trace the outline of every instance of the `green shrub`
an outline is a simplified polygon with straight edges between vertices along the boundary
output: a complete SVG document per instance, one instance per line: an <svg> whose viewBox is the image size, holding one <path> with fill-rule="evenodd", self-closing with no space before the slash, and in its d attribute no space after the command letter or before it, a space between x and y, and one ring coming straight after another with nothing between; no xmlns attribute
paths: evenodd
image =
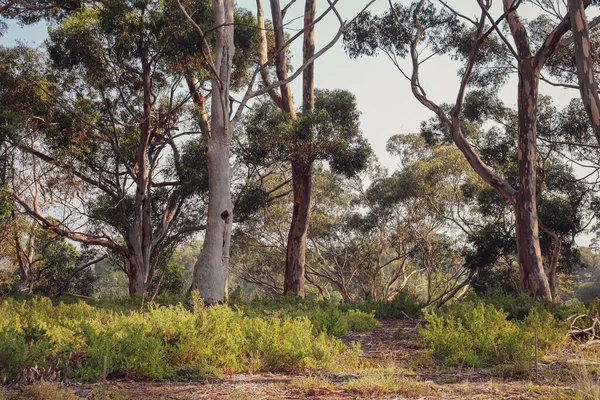
<svg viewBox="0 0 600 400"><path fill-rule="evenodd" d="M177 379L187 380L214 377L224 373L326 369L339 364L341 359L358 358L355 348L351 352L338 340L324 333L329 327L316 328L306 316L293 317L273 315L269 318L246 315L227 306L203 307L200 300L192 312L182 305L162 306L148 305L135 309L120 304L115 307L118 311L93 307L82 302L71 304L54 304L48 299L39 297L26 300L9 299L0 303L0 381L13 380L21 370L33 367L58 369L67 377L78 381L95 382L101 379L103 358L107 355L108 376L124 376L154 380ZM350 315L344 326L361 326L363 320L374 321L372 315L363 315L356 312L346 313L331 310L332 315ZM315 313L319 319L326 321L327 315Z"/></svg>
<svg viewBox="0 0 600 400"><path fill-rule="evenodd" d="M525 363L530 362L533 356L533 337L525 330L506 318L507 314L498 310L493 306L476 305L472 302L462 303L449 314L439 315L432 313L425 313L427 325L418 331L423 339L430 345L433 358L442 362L446 365L479 367L487 365L510 363Z"/></svg>
<svg viewBox="0 0 600 400"><path fill-rule="evenodd" d="M558 319L548 310L543 310L541 313L534 309L525 318L521 324L522 328L531 334L537 333L539 349L545 352L553 349L557 344L566 339L566 333L568 329L567 323Z"/></svg>
<svg viewBox="0 0 600 400"><path fill-rule="evenodd" d="M376 318L392 318L397 319L404 318L405 314L411 317L416 318L422 314L422 310L426 304L418 298L415 294L407 290L402 290L395 295L391 300L376 300L360 301L348 304L344 304L341 308L347 310L353 309L361 311L365 313L373 313Z"/></svg>
<svg viewBox="0 0 600 400"><path fill-rule="evenodd" d="M473 292L468 295L464 300L488 305L492 305L497 309L502 310L508 315L508 319L523 321L528 314L535 309L539 313L547 311L560 320L564 320L574 314L589 312L585 304L575 301L567 303L562 303L558 302L550 303L545 300L532 298L522 293L517 295L513 294L505 294L501 289L496 288L479 295Z"/></svg>
<svg viewBox="0 0 600 400"><path fill-rule="evenodd" d="M378 328L382 325L375 318L373 312L369 311L354 310L342 305L338 305L324 300L308 300L297 297L287 297L272 299L256 299L250 302L238 302L232 305L235 309L242 310L246 315L261 317L275 317L296 319L301 318L306 318L311 321L313 328L313 334L317 335L324 332L330 335L338 337L345 335L351 331L363 331Z"/></svg>
<svg viewBox="0 0 600 400"><path fill-rule="evenodd" d="M431 312L426 314L427 326L419 331L423 339L430 345L433 358L448 365L480 366L494 366L494 370L502 376L509 375L525 375L534 359L534 334L538 335L538 347L542 356L555 348L561 342L565 340L568 324L564 321L567 317L576 313L586 312L586 307L580 303L563 304L552 303L523 296L508 296L496 290L489 291L484 295L470 295L464 300L444 307L435 313Z"/></svg>
<svg viewBox="0 0 600 400"><path fill-rule="evenodd" d="M41 381L41 382L31 385L21 387L19 391L2 391L0 388L0 400L82 400L82 398L78 397L74 392L60 388L54 383Z"/></svg>

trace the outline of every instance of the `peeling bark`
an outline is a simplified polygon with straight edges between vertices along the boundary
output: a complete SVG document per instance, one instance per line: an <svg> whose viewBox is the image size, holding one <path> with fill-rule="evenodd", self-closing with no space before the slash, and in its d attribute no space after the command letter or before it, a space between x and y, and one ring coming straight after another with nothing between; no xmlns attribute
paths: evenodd
<svg viewBox="0 0 600 400"><path fill-rule="evenodd" d="M293 183L294 205L292 220L288 236L285 277L284 284L284 294L292 294L303 298L305 294L304 283L307 233L310 220L312 197L312 144L308 144L299 150L292 161L292 177ZM313 23L316 11L316 0L306 0L305 5L304 26L308 27L304 33L303 52L303 63L307 63L314 54L315 47L314 40L314 28ZM303 113L314 113L314 64L310 63L303 72L303 98L302 109ZM310 133L301 133L306 137L311 137Z"/></svg>
<svg viewBox="0 0 600 400"><path fill-rule="evenodd" d="M585 12L586 3L582 0L568 0L568 7L575 48L575 57L581 97L598 142L600 145L600 98L596 81L595 81L590 41L589 30Z"/></svg>

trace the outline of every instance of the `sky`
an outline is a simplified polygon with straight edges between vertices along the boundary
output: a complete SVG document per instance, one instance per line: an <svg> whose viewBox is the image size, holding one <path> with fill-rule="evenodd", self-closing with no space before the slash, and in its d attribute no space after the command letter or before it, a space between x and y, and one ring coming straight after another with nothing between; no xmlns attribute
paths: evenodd
<svg viewBox="0 0 600 400"><path fill-rule="evenodd" d="M315 87L326 89L345 89L355 94L361 114L361 130L370 143L380 161L390 172L398 168L398 159L386 153L386 142L393 135L418 131L421 122L435 115L416 101L411 92L409 83L384 54L352 60L345 54L341 40L336 45L315 62ZM459 82L457 74L460 64L445 57L435 57L421 66L421 82L430 98L437 103L454 102ZM25 27L10 24L7 33L0 38L0 45L11 46L19 39L33 45L42 43L47 35L47 27L43 24ZM314 28L317 51L336 34L338 26L336 18L331 13ZM540 82L540 93L552 96L557 107L564 107L578 92L572 89L555 88ZM339 10L343 19L350 20L367 4L368 0L339 0ZM517 106L517 79L514 75L500 91L500 98L509 106ZM304 7L304 1L296 1L289 10L285 20L299 19L288 26L292 35L301 26ZM478 10L475 0L447 0L448 4L467 16L476 17ZM291 46L292 64L297 68L302 59L302 46L300 38ZM378 14L388 9L388 0L376 0L370 7L371 12ZM256 13L256 0L238 0L237 5ZM291 85L298 106L300 102L301 90L301 77ZM524 18L535 16L540 11L531 7L519 9ZM500 15L501 0L496 0L491 11L491 15ZM325 9L326 1L318 0L317 12ZM266 16L270 15L268 0L263 0ZM406 62L406 71L410 71ZM582 241L588 243L587 237Z"/></svg>

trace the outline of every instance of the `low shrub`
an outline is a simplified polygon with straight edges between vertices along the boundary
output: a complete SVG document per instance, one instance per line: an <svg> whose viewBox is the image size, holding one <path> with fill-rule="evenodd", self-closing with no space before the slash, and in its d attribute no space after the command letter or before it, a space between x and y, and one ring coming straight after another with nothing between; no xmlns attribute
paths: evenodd
<svg viewBox="0 0 600 400"><path fill-rule="evenodd" d="M564 331L559 322L550 312L533 310L526 316L522 322L509 319L509 314L490 304L486 305L481 302L466 301L457 303L437 313L430 312L425 314L426 326L419 329L420 336L431 347L431 356L436 360L450 366L462 366L477 367L497 365L511 365L514 370L526 370L533 361L534 355L534 332L537 332L539 349L542 354L551 349L564 337Z"/></svg>
<svg viewBox="0 0 600 400"><path fill-rule="evenodd" d="M378 328L382 325L377 321L372 311L357 310L322 300L312 300L295 297L282 297L274 299L256 299L249 302L239 301L232 305L235 309L243 311L246 315L260 317L273 317L299 319L297 318L307 318L313 325L313 334L317 335L323 333L338 337L346 335L349 331L364 331Z"/></svg>
<svg viewBox="0 0 600 400"><path fill-rule="evenodd" d="M367 313L373 313L376 318L398 319L403 318L407 315L410 317L415 318L422 315L422 310L426 304L413 293L407 290L402 290L395 295L391 300L365 300L342 305L341 308L345 310L358 310Z"/></svg>
<svg viewBox="0 0 600 400"><path fill-rule="evenodd" d="M487 305L493 305L496 309L503 310L507 315L508 319L523 321L527 315L534 310L540 313L547 311L560 320L564 320L570 316L575 314L588 312L589 306L583 303L576 301L565 303L556 302L550 303L545 300L532 298L523 293L519 294L505 294L500 288L496 288L479 295L473 292L468 295L465 300L477 303L481 302Z"/></svg>
<svg viewBox="0 0 600 400"><path fill-rule="evenodd" d="M33 367L59 369L66 377L79 381L92 382L101 380L103 357L108 356L108 373L110 377L123 376L155 380L178 379L182 380L212 377L225 373L327 369L344 361L351 362L359 356L355 348L350 351L338 340L325 334L326 328L319 328L320 333L316 333L313 323L306 317L272 316L268 318L246 315L227 306L206 307L196 306L192 312L181 305L162 306L148 305L142 310L116 311L96 308L84 303L53 305L48 298L34 298L27 301L8 299L0 303L0 380L6 382L12 380L23 370ZM348 319L356 318L356 313L345 313L353 316Z"/></svg>

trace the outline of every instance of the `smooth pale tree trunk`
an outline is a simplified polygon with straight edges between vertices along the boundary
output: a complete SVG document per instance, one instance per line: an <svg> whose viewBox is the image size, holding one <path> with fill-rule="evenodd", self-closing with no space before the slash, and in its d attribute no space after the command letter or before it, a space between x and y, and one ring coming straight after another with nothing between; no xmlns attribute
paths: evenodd
<svg viewBox="0 0 600 400"><path fill-rule="evenodd" d="M598 142L600 145L600 98L596 81L595 81L588 24L585 12L585 5L583 0L568 0L568 8L575 49L576 64L580 90L582 100Z"/></svg>
<svg viewBox="0 0 600 400"><path fill-rule="evenodd" d="M224 301L227 296L228 267L233 216L233 207L230 190L231 181L230 148L233 127L229 119L230 105L229 100L230 78L235 48L233 40L234 28L234 0L213 0L212 5L216 38L214 68L217 75L213 73L212 82L211 121L210 120L211 131L206 149L209 177L209 192L207 226L202 251L195 266L192 286L192 290L198 290L206 305L213 305Z"/></svg>
<svg viewBox="0 0 600 400"><path fill-rule="evenodd" d="M550 261L550 265L546 269L552 298L555 302L560 300L557 284L557 274L558 266L560 258L560 254L562 247L562 243L561 239L555 233L550 230L539 220L539 228L551 238L553 243L553 248L551 253L547 256Z"/></svg>
<svg viewBox="0 0 600 400"><path fill-rule="evenodd" d="M284 294L304 297L305 293L304 283L305 277L306 242L308 228L310 221L312 190L312 155L313 149L309 143L305 147L297 149L297 153L292 162L292 173L294 204L293 215L288 237L284 286ZM306 0L305 5L304 26L308 27L304 33L303 50L303 62L306 63L315 53L314 33L314 26L311 26L315 18L316 10L316 0ZM303 72L303 101L302 110L304 114L314 112L314 64L309 64ZM302 137L312 137L311 132L303 132Z"/></svg>

